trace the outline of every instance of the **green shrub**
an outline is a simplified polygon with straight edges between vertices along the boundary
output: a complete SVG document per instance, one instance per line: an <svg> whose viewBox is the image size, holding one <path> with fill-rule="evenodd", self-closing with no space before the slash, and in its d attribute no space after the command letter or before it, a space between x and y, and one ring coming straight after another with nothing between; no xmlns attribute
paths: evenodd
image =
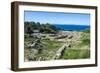
<svg viewBox="0 0 100 73"><path fill-rule="evenodd" d="M82 49L84 50L80 49L67 49L64 53L62 57L64 59L83 59L91 57L90 56L90 51L87 49Z"/></svg>

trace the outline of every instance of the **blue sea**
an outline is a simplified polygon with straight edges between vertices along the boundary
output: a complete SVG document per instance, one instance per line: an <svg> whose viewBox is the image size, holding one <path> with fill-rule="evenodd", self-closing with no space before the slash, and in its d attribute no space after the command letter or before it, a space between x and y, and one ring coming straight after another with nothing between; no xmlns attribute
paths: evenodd
<svg viewBox="0 0 100 73"><path fill-rule="evenodd" d="M66 25L61 24L57 25L56 23L54 26L59 29L64 30L69 30L73 31L74 30L76 31L88 29L91 27L88 25L72 25L64 24Z"/></svg>

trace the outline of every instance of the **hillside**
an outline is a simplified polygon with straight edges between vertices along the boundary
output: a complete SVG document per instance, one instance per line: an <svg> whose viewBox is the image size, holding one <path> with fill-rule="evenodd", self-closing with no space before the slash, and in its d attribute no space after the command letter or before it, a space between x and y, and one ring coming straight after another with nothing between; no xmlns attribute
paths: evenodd
<svg viewBox="0 0 100 73"><path fill-rule="evenodd" d="M24 22L24 27L25 29L24 30L25 34L29 34L33 33L34 30L39 30L40 33L57 33L58 29L56 27L49 23L42 24L38 22Z"/></svg>
<svg viewBox="0 0 100 73"><path fill-rule="evenodd" d="M25 61L44 61L48 60L63 59L85 59L90 58L90 29L88 29L77 31L71 31L73 30L69 31L61 30L55 27L51 24L47 23L45 24L41 24L38 22L25 22L25 27L24 25L25 29L24 44L24 49L25 47L24 54L25 52L24 57ZM27 35L29 34L30 36ZM34 31L35 29L35 33ZM37 30L39 31L36 31Z"/></svg>

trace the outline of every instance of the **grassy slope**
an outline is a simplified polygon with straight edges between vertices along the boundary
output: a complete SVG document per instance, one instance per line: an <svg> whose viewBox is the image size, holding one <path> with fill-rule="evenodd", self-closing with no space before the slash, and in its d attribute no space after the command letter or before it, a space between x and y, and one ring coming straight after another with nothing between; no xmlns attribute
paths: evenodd
<svg viewBox="0 0 100 73"><path fill-rule="evenodd" d="M85 30L83 31L79 31L81 32L80 36L81 36L79 40L81 42L77 42L77 41L73 44L72 45L70 48L66 48L66 49L62 57L62 59L83 59L91 57L90 56L90 35L89 30Z"/></svg>
<svg viewBox="0 0 100 73"><path fill-rule="evenodd" d="M40 44L44 45L43 46L42 48L41 46L42 52L41 53L35 54L35 52L31 50L33 49L31 48L27 48L26 46L25 51L25 59L29 59L27 60L33 61L38 60L39 57L41 57L45 59L45 60L49 60L54 56L56 52L59 48L60 47L61 47L63 43L61 42L57 42L56 40L42 39ZM29 42L27 43L33 42L31 41L35 39L31 38L28 38L24 40L26 41L24 42Z"/></svg>
<svg viewBox="0 0 100 73"><path fill-rule="evenodd" d="M59 59L83 59L91 57L90 56L90 36L89 32L90 34L89 30L83 30L85 31L80 31L81 34L79 35L81 36L79 40L80 42L75 41L72 45L71 43L71 47L67 48L66 49L63 54L63 56ZM25 45L25 59L27 59L31 61L35 61L39 59L39 57L45 58L43 59L45 60L49 60L54 56L57 51L63 44L63 42L59 42L55 40L43 39L42 39L40 44L41 44L44 46L40 48L43 49L41 53L35 54L34 50L33 52L31 48L27 48L27 45ZM35 40L34 38L26 38L25 41L25 43L29 43L28 44Z"/></svg>
<svg viewBox="0 0 100 73"><path fill-rule="evenodd" d="M81 50L83 49L67 49L69 50L65 50L65 54L63 55L63 59L80 59L89 58L90 57L89 53L90 55L90 51L87 49L83 50L85 49Z"/></svg>

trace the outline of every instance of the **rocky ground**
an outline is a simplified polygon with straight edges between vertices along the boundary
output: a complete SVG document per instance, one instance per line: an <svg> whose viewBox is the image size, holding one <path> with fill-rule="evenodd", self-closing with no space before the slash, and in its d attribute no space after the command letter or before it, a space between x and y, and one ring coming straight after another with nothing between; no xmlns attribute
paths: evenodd
<svg viewBox="0 0 100 73"><path fill-rule="evenodd" d="M40 41L38 41L34 43L33 44L34 40L32 37L31 39L27 41L26 39L25 44L25 61L40 61L38 60L42 61L56 59L76 59L89 58L90 56L90 44L89 42L90 38L90 34L86 32L80 31L60 31L58 34L58 36L56 36L52 39L54 40L48 39L50 38L40 39ZM34 45L34 48L33 46L27 46L26 43L28 43L28 45L31 44L29 45ZM58 54L57 52L59 51L60 49L59 56L57 56ZM30 43L31 41L32 43ZM33 42L32 41L33 39ZM69 49L71 50L68 50Z"/></svg>

